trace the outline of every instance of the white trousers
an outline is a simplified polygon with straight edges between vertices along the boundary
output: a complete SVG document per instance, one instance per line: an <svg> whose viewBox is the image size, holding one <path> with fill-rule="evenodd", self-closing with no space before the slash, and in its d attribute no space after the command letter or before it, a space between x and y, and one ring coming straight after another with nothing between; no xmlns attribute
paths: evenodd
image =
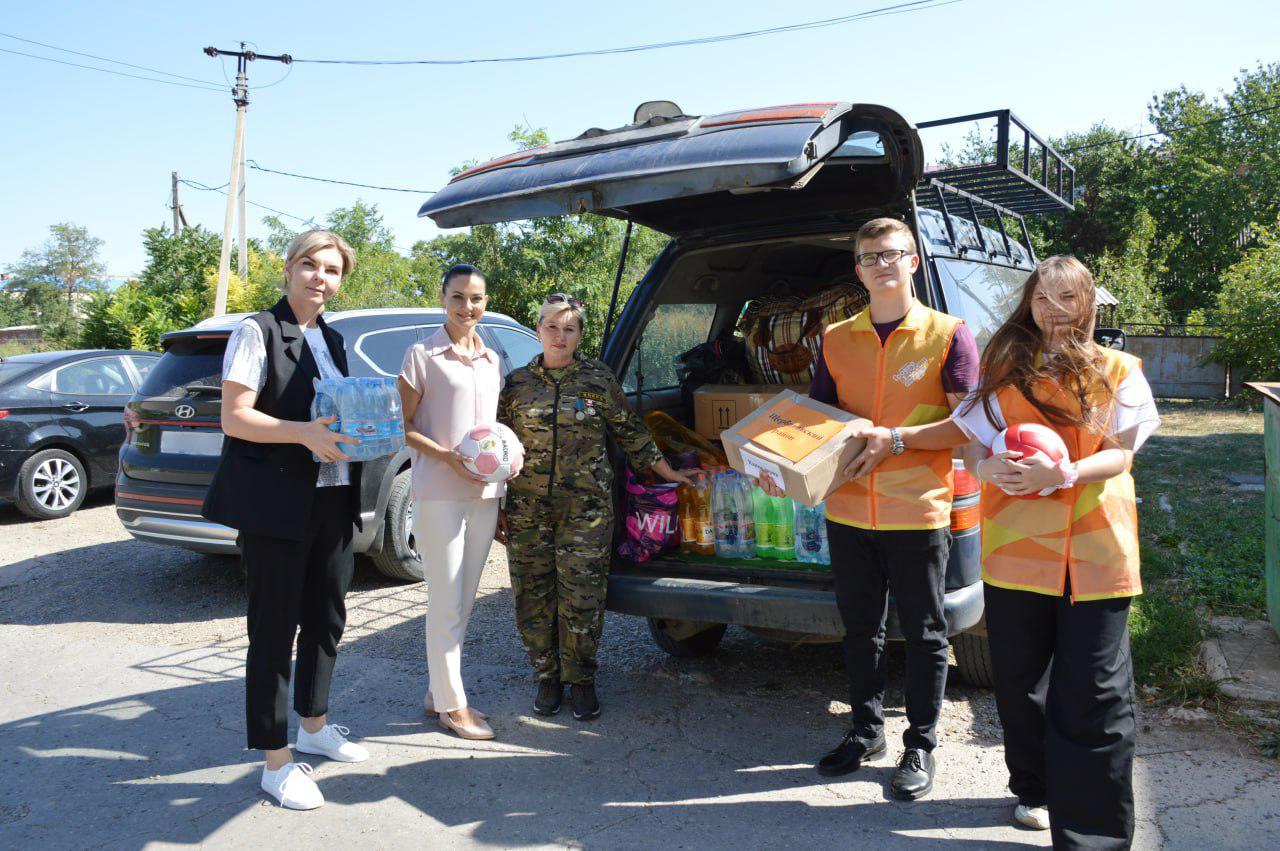
<svg viewBox="0 0 1280 851"><path fill-rule="evenodd" d="M415 546L423 562L428 595L428 605L425 619L426 651L431 695L437 712L455 711L468 705L461 675L461 653L467 627L497 523L499 499L417 500L414 505Z"/></svg>

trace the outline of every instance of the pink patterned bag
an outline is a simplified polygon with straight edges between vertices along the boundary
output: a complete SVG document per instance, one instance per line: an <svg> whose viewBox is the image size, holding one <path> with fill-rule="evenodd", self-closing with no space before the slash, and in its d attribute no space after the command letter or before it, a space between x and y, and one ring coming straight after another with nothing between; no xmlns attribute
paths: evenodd
<svg viewBox="0 0 1280 851"><path fill-rule="evenodd" d="M628 468L625 487L626 501L623 542L619 546L619 554L638 563L644 562L653 557L675 549L679 543L678 498L675 484L647 485L639 481Z"/></svg>

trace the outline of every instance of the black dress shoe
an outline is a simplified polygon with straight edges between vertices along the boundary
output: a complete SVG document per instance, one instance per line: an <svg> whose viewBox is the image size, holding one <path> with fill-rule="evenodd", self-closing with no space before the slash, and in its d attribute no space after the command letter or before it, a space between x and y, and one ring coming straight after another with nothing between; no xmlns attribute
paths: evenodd
<svg viewBox="0 0 1280 851"><path fill-rule="evenodd" d="M534 703L534 710L538 715L549 716L557 714L561 709L563 697L563 688L560 679L540 680Z"/></svg>
<svg viewBox="0 0 1280 851"><path fill-rule="evenodd" d="M578 720L590 720L600 715L601 709L593 684L589 683L584 684L570 683L570 701L574 718Z"/></svg>
<svg viewBox="0 0 1280 851"><path fill-rule="evenodd" d="M845 736L839 745L820 759L816 766L819 773L828 776L840 776L857 770L863 761L871 759L885 752L886 744L883 735L871 740L860 738L851 730Z"/></svg>
<svg viewBox="0 0 1280 851"><path fill-rule="evenodd" d="M930 752L917 748L909 748L903 754L891 782L891 792L894 797L903 800L917 800L932 791L936 764L934 758Z"/></svg>

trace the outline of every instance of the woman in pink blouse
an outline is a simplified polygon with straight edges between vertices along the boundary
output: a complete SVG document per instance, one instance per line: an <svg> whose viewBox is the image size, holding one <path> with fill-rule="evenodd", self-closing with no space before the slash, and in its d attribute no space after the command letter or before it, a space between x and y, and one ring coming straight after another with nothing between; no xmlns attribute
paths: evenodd
<svg viewBox="0 0 1280 851"><path fill-rule="evenodd" d="M485 346L475 330L487 307L486 281L478 268L459 263L443 274L441 297L447 321L432 336L411 346L405 354L398 383L405 418L406 440L412 451L413 528L428 587L426 634L429 688L423 701L426 712L437 713L440 725L466 739L491 739L495 736L483 713L469 706L461 675L461 652L467 625L495 531L504 484L488 483L469 471L454 449L473 426L495 422L502 381L499 354Z"/></svg>

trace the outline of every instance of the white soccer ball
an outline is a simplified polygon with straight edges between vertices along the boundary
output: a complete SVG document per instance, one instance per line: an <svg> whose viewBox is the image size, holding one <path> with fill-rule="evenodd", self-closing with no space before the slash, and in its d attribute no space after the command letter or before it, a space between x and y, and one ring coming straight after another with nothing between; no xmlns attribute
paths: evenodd
<svg viewBox="0 0 1280 851"><path fill-rule="evenodd" d="M523 447L512 430L500 422L475 426L463 438L455 450L464 458L463 464L466 468L489 482L503 482L511 478L512 472L523 459Z"/></svg>

